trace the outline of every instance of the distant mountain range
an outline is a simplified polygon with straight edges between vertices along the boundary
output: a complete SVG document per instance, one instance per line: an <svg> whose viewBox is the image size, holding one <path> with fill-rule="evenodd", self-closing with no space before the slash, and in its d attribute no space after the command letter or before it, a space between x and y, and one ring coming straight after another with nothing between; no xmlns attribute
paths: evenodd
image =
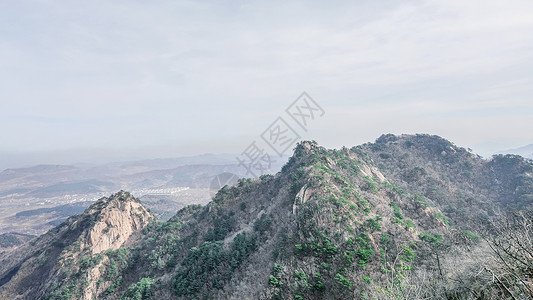
<svg viewBox="0 0 533 300"><path fill-rule="evenodd" d="M109 163L100 165L39 165L25 168L9 169L0 172L0 209L3 213L0 217L0 233L15 232L30 234L40 234L61 222L71 215L80 213L94 201L115 191L123 189L130 191L141 200L160 217L173 215L177 210L188 204L205 204L211 200L210 183L218 175L224 172L229 172L241 177L246 176L246 169L238 165L235 156L228 154L204 154L195 156ZM287 158L279 161L271 166L271 174L279 171Z"/></svg>
<svg viewBox="0 0 533 300"><path fill-rule="evenodd" d="M501 154L513 154L520 155L527 158L532 159L533 159L533 144L532 144L525 146L514 149L511 149L499 152Z"/></svg>

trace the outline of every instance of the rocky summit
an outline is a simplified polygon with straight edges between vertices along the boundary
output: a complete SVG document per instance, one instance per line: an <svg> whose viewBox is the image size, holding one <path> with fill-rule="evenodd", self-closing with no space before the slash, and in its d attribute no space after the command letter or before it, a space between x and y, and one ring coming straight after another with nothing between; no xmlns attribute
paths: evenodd
<svg viewBox="0 0 533 300"><path fill-rule="evenodd" d="M0 290L0 299L51 299L68 297L78 299L94 299L104 291L109 283L100 283L103 275L101 271L108 264L113 253L120 253L134 233L138 232L154 220L154 216L138 201L126 192L122 191L107 198L102 198L92 205L81 215L72 217L60 225L34 240L0 258L1 289Z"/></svg>
<svg viewBox="0 0 533 300"><path fill-rule="evenodd" d="M123 191L97 201L82 214L70 218L59 226L0 257L0 299L529 299L533 294L533 162L518 155L500 155L485 159L440 137L422 134L397 136L389 134L378 138L375 142L349 148L329 150L311 141L299 143L288 163L276 175L264 175L257 179L241 179L237 185L223 187L209 204L187 206L166 222L161 222L133 196Z"/></svg>

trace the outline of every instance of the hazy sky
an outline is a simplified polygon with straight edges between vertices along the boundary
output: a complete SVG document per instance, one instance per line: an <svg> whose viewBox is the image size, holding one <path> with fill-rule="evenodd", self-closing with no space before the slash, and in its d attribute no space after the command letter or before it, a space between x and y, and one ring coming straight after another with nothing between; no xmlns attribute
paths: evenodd
<svg viewBox="0 0 533 300"><path fill-rule="evenodd" d="M441 135L457 144L484 153L533 143L533 1L442 0L436 1L61 1L0 1L0 168L28 164L177 156L208 152L239 153L260 135L302 91L307 91L325 110L324 116L315 120L301 136L329 147L351 146L374 140L383 133L428 133Z"/></svg>

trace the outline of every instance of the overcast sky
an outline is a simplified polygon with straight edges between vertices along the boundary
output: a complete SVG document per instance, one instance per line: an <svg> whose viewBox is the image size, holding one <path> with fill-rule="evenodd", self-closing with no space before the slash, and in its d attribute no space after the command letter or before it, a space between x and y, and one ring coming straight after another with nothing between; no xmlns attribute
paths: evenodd
<svg viewBox="0 0 533 300"><path fill-rule="evenodd" d="M298 131L302 138L312 139L329 148L355 145L374 140L383 133L429 133L443 136L460 146L469 147L482 154L533 143L533 1L442 0L438 1L76 1L4 1L0 6L0 168L39 163L61 163L178 156L202 153L240 153L266 129L303 91L307 91L325 111L324 116L311 122L307 131Z"/></svg>

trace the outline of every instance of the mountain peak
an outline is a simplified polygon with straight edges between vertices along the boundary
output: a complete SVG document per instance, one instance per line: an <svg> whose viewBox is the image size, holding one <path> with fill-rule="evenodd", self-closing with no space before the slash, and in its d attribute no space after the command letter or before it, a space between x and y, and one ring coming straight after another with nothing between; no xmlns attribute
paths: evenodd
<svg viewBox="0 0 533 300"><path fill-rule="evenodd" d="M0 258L0 298L89 299L97 298L120 299L276 299L433 298L437 295L463 295L466 289L455 284L479 272L479 265L494 265L498 261L486 256L487 247L479 237L486 223L497 216L498 212L513 209L523 210L533 208L533 163L519 157L508 155L486 160L438 136L422 134L397 136L387 133L371 143L349 148L327 149L312 141L300 142L281 172L256 179L241 179L237 185L223 187L208 206L194 205L183 208L167 222L151 222L153 215L125 190L101 199L81 215L71 218L33 243L29 253L22 257ZM510 290L499 293L499 285L488 283L483 274L480 283L471 282L476 296L485 293L502 300ZM413 282L417 283L416 290L410 290ZM518 282L513 291L522 288Z"/></svg>
<svg viewBox="0 0 533 300"><path fill-rule="evenodd" d="M124 247L133 235L144 228L155 219L154 215L129 193L121 191L108 197L101 198L87 209L83 214L71 217L60 225L33 241L0 259L0 285L4 289L0 289L0 299L6 299L6 294L13 295L14 291L22 299L44 298L63 293L60 289L64 280L75 274L77 279L84 280L87 284L76 298L83 299L93 299L105 286L97 283L101 268L110 263L113 253ZM32 282L42 282L55 283L52 287L45 285L36 285ZM66 266L70 266L67 271Z"/></svg>
<svg viewBox="0 0 533 300"><path fill-rule="evenodd" d="M79 223L83 223L88 219L93 221L91 226L86 230L85 239L79 242L89 247L93 253L99 253L106 250L114 250L120 248L133 233L140 230L150 223L154 218L153 214L148 210L135 198L129 192L121 191L108 197L102 198L88 208L73 224L75 226Z"/></svg>

